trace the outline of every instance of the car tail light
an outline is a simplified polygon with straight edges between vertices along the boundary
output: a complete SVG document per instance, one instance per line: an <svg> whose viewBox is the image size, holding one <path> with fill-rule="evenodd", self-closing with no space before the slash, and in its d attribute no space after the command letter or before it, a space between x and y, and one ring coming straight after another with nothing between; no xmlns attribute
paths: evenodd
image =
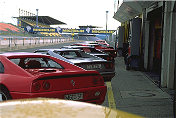
<svg viewBox="0 0 176 118"><path fill-rule="evenodd" d="M33 83L32 86L32 90L37 91L39 91L41 88L41 84L37 81Z"/></svg>
<svg viewBox="0 0 176 118"><path fill-rule="evenodd" d="M107 57L108 62L109 61L112 61L113 59L113 57L111 56L109 57Z"/></svg>
<svg viewBox="0 0 176 118"><path fill-rule="evenodd" d="M50 89L50 83L48 81L44 81L42 86L44 90L46 90Z"/></svg>
<svg viewBox="0 0 176 118"><path fill-rule="evenodd" d="M114 64L112 63L106 63L105 66L107 69L112 69L114 66Z"/></svg>
<svg viewBox="0 0 176 118"><path fill-rule="evenodd" d="M51 87L51 83L50 85L49 81L44 81L40 80L42 81L36 80L38 81L35 80L32 84L32 91L34 92L45 91L50 89Z"/></svg>

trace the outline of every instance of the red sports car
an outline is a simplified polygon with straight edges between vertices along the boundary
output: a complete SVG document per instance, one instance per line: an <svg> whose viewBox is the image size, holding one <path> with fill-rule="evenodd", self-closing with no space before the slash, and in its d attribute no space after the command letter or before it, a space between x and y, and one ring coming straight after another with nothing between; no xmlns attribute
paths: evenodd
<svg viewBox="0 0 176 118"><path fill-rule="evenodd" d="M111 46L104 40L96 40L95 42L99 43L97 44L102 44L108 47Z"/></svg>
<svg viewBox="0 0 176 118"><path fill-rule="evenodd" d="M83 43L77 43L70 45L73 46L89 46L99 50L108 54L110 54L108 55L114 58L117 57L117 51L112 47L108 47L104 45L100 44L96 44L88 43L81 42Z"/></svg>
<svg viewBox="0 0 176 118"><path fill-rule="evenodd" d="M35 53L4 53L0 55L0 101L11 99L32 98L39 97L56 98L82 101L99 104L102 104L104 101L107 89L104 83L102 76L96 71L88 71L69 63L53 57L46 55Z"/></svg>

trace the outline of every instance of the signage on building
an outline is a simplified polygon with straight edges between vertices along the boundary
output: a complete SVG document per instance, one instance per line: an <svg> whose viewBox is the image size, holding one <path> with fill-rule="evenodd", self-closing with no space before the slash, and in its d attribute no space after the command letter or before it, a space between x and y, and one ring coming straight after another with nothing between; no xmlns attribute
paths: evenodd
<svg viewBox="0 0 176 118"><path fill-rule="evenodd" d="M107 33L106 30L94 30L89 28L85 29L76 29L62 28L56 27L58 28L43 28L39 27L35 28L30 26L26 26L24 29L25 31L30 32L49 32L64 33L77 33L92 34L111 34L115 32L115 30L107 30Z"/></svg>
<svg viewBox="0 0 176 118"><path fill-rule="evenodd" d="M33 28L32 31L35 32L57 32L57 29L55 28Z"/></svg>
<svg viewBox="0 0 176 118"><path fill-rule="evenodd" d="M95 34L106 34L106 30L94 30L89 28L85 29L71 29L65 28L61 28L59 32L62 33L82 33ZM111 34L115 32L117 30L107 30L107 34Z"/></svg>
<svg viewBox="0 0 176 118"><path fill-rule="evenodd" d="M25 28L24 26L24 30L28 32L58 32L56 28L43 28L37 27L39 28L34 28L30 26L26 26Z"/></svg>

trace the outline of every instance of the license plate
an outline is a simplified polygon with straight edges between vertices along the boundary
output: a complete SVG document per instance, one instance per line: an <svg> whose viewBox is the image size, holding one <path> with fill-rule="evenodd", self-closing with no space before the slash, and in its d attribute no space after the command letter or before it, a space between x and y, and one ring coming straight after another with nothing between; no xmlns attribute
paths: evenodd
<svg viewBox="0 0 176 118"><path fill-rule="evenodd" d="M87 65L87 69L101 69L101 67L102 69L101 64L93 64L91 65Z"/></svg>
<svg viewBox="0 0 176 118"><path fill-rule="evenodd" d="M64 99L71 100L79 100L83 99L83 93L78 93L74 94L69 94L64 96Z"/></svg>

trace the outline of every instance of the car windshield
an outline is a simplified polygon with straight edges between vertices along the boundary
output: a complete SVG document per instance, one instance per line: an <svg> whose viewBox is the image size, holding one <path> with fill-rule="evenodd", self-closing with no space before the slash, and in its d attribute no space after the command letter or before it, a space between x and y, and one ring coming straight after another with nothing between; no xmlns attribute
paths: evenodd
<svg viewBox="0 0 176 118"><path fill-rule="evenodd" d="M62 56L67 59L72 59L82 57L77 51L53 51L56 53Z"/></svg>
<svg viewBox="0 0 176 118"><path fill-rule="evenodd" d="M104 44L98 44L102 47L103 47L107 48L108 46Z"/></svg>
<svg viewBox="0 0 176 118"><path fill-rule="evenodd" d="M21 67L25 69L40 68L52 68L63 69L63 67L58 63L51 59L47 58L33 58L27 57L29 58L16 58L10 59L12 62Z"/></svg>
<svg viewBox="0 0 176 118"><path fill-rule="evenodd" d="M95 42L103 43L107 43L106 42L102 40L99 40Z"/></svg>
<svg viewBox="0 0 176 118"><path fill-rule="evenodd" d="M34 53L39 53L49 55L47 49L46 51L44 50L36 50L38 51L34 51Z"/></svg>
<svg viewBox="0 0 176 118"><path fill-rule="evenodd" d="M55 51L55 53L56 53L66 58L66 59L70 59L83 58L92 58L93 56L89 54L85 53L86 52L79 50L81 51Z"/></svg>
<svg viewBox="0 0 176 118"><path fill-rule="evenodd" d="M84 52L85 51L79 51L79 52L82 56L84 58L96 58L96 57Z"/></svg>
<svg viewBox="0 0 176 118"><path fill-rule="evenodd" d="M88 48L90 51L89 52L83 49L85 51L83 52L90 53L104 53L94 48Z"/></svg>

